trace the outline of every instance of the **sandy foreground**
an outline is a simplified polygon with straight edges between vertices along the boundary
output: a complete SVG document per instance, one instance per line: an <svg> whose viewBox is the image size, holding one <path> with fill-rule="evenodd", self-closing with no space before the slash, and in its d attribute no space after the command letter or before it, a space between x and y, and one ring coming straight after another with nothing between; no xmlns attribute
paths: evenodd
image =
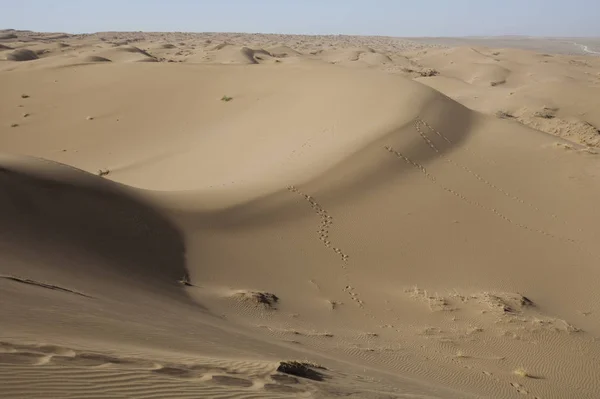
<svg viewBox="0 0 600 399"><path fill-rule="evenodd" d="M475 47L449 48L391 38L217 34L104 33L78 36L2 31L0 43L0 398L600 398L600 263L598 205L600 198L600 57L536 53L519 49Z"/></svg>

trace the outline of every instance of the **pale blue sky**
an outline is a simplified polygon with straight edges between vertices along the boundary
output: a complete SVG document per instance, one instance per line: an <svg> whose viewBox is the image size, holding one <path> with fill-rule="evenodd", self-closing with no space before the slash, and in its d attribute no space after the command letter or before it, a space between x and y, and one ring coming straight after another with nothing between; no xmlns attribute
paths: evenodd
<svg viewBox="0 0 600 399"><path fill-rule="evenodd" d="M360 0L62 0L0 0L0 28L7 28L69 32L124 31L257 32L317 34L348 34L404 36L520 35L555 36L600 36L600 0Z"/></svg>

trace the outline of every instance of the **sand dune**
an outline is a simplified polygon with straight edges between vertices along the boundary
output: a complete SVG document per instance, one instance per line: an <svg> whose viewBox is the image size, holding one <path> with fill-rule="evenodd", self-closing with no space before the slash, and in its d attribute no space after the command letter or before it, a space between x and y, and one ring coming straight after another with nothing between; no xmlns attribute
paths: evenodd
<svg viewBox="0 0 600 399"><path fill-rule="evenodd" d="M267 48L267 51L274 57L280 58L298 56L302 54L298 51L288 46L284 45L278 45L271 47Z"/></svg>
<svg viewBox="0 0 600 399"><path fill-rule="evenodd" d="M59 278L69 284L71 275L75 281L82 279L106 279L110 281L120 278L127 278L131 287L152 284L152 290L159 290L161 286L174 288L168 281L174 281L186 274L183 258L183 242L175 229L169 223L117 185L111 182L72 168L46 161L9 157L3 157L2 186L8 190L8 196L2 196L4 250L33 247L45 256L28 264L28 273L35 273L36 267L49 272L48 264L61 264ZM81 265L77 258L85 259L85 277L81 276ZM19 269L6 270L11 274L19 274ZM118 231L114 231L114 222L118 223ZM148 251L154 247L154 253Z"/></svg>
<svg viewBox="0 0 600 399"><path fill-rule="evenodd" d="M37 54L31 50L27 49L17 49L12 52L8 54L7 53L6 59L10 61L15 61L19 62L24 61L28 61L35 60L39 58Z"/></svg>
<svg viewBox="0 0 600 399"><path fill-rule="evenodd" d="M107 50L99 52L95 55L105 58L109 59L116 62L157 62L156 58L149 53L135 46L126 45L124 46L117 46L112 49Z"/></svg>
<svg viewBox="0 0 600 399"><path fill-rule="evenodd" d="M416 62L439 71L440 75L433 79L427 79L422 81L474 109L493 115L509 115L527 126L583 144L593 146L598 146L597 134L600 124L597 112L591 111L600 105L600 82L597 71L600 66L600 59L592 57L570 57L558 55L540 54L514 49L491 49L460 48L449 50L437 50L424 53L412 53L411 55ZM556 114L547 119L555 120L540 121L538 116L546 108L554 109ZM485 91L476 86L492 86Z"/></svg>
<svg viewBox="0 0 600 399"><path fill-rule="evenodd" d="M98 56L90 55L85 57L82 59L86 62L111 62L113 61L109 59L104 57Z"/></svg>
<svg viewBox="0 0 600 399"><path fill-rule="evenodd" d="M45 50L39 59L23 62L4 60L0 73L0 141L4 155L0 156L0 292L0 382L8 398L66 397L403 398L595 398L600 395L598 278L596 239L600 228L594 216L600 194L598 167L598 61L592 57L552 56L511 49L465 48L439 49L390 38L221 34L105 33L56 38L19 31L20 49Z"/></svg>
<svg viewBox="0 0 600 399"><path fill-rule="evenodd" d="M17 35L13 33L1 33L0 36L0 40L9 40L16 39L17 37Z"/></svg>
<svg viewBox="0 0 600 399"><path fill-rule="evenodd" d="M207 56L208 62L223 64L258 64L274 57L269 52L263 49L254 49L244 46L238 46L226 43L223 43L216 46L210 51L207 52Z"/></svg>

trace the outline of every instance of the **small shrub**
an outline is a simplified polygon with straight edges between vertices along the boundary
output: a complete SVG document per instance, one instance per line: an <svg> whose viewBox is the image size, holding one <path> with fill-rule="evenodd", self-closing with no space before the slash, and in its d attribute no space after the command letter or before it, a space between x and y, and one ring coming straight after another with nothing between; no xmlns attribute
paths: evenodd
<svg viewBox="0 0 600 399"><path fill-rule="evenodd" d="M193 284L191 282L189 275L187 273L178 281L181 285L188 286L193 286Z"/></svg>
<svg viewBox="0 0 600 399"><path fill-rule="evenodd" d="M439 75L439 71L436 70L431 68L427 68L427 69L422 70L418 73L423 77L430 77Z"/></svg>
<svg viewBox="0 0 600 399"><path fill-rule="evenodd" d="M98 176L102 177L108 175L110 172L110 170L106 169L100 169L100 171L99 169L97 173L98 175Z"/></svg>
<svg viewBox="0 0 600 399"><path fill-rule="evenodd" d="M555 116L556 109L552 108L545 107L542 111L537 111L532 115L535 117L547 119L553 119Z"/></svg>
<svg viewBox="0 0 600 399"><path fill-rule="evenodd" d="M503 110L499 110L495 113L496 117L504 119L514 118L514 116L508 112Z"/></svg>
<svg viewBox="0 0 600 399"><path fill-rule="evenodd" d="M255 305L262 306L268 309L274 309L279 300L279 298L274 294L266 292L254 291L241 291L235 294L235 296L238 300L246 301Z"/></svg>
<svg viewBox="0 0 600 399"><path fill-rule="evenodd" d="M532 376L524 369L525 368L520 367L513 371L514 374L522 378L528 378Z"/></svg>
<svg viewBox="0 0 600 399"><path fill-rule="evenodd" d="M38 59L38 54L35 52L28 49L17 49L10 53L6 56L6 59L10 61L18 61L16 62L30 61Z"/></svg>
<svg viewBox="0 0 600 399"><path fill-rule="evenodd" d="M254 292L250 294L254 300L258 303L270 306L272 306L279 301L279 298L274 294L266 292Z"/></svg>
<svg viewBox="0 0 600 399"><path fill-rule="evenodd" d="M233 99L234 98L224 95L221 99L221 101L228 102L232 101Z"/></svg>
<svg viewBox="0 0 600 399"><path fill-rule="evenodd" d="M325 376L320 372L314 369L324 369L323 367L317 364L312 363L308 362L288 361L283 361L278 365L277 371L285 374L292 375L297 377L304 378L316 381L323 381Z"/></svg>

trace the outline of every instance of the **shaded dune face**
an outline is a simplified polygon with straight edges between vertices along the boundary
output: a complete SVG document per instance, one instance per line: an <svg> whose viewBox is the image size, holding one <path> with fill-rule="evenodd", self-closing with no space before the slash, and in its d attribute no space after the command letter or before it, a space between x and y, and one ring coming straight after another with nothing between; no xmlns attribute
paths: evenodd
<svg viewBox="0 0 600 399"><path fill-rule="evenodd" d="M184 243L179 231L159 213L113 183L78 170L56 165L43 165L46 173L39 173L33 168L20 168L18 162L2 162L0 173L0 244L5 262L2 272L27 274L27 269L11 270L10 260L16 258L27 259L32 262L31 269L55 268L58 275L74 276L123 279L134 282L138 286L143 286L170 291L178 291L177 281L187 274L184 261ZM37 166L43 162L33 162Z"/></svg>
<svg viewBox="0 0 600 399"><path fill-rule="evenodd" d="M396 127L320 173L304 183L311 186L321 198L332 200L339 205L351 203L359 197L369 195L368 193L385 188L390 182L414 171L414 166L405 167L404 155L426 167L437 158L450 155L468 139L475 119L472 112L466 108L444 97L431 99L423 114L436 121L452 120L452 124L445 127L444 137L448 140L437 144L434 152L427 146L423 146L423 140L419 135L415 135L415 125L421 132L428 131L428 123L418 117L406 125ZM294 212L297 203L290 197L281 195L285 190L280 191L221 210L202 211L194 210L181 213L178 218L181 226L190 231L214 228L230 229L267 226L275 222L289 222L304 217ZM194 259L195 245L190 247L190 256ZM190 262L191 268L202 262ZM357 193L356 187L361 187L361 192ZM186 193L181 193L182 198L186 197ZM198 243L197 248L202 248L202 244Z"/></svg>
<svg viewBox="0 0 600 399"><path fill-rule="evenodd" d="M28 49L18 49L7 55L7 60L14 61L20 61L18 62L26 61L30 61L38 59L38 55L34 52Z"/></svg>
<svg viewBox="0 0 600 399"><path fill-rule="evenodd" d="M84 57L84 61L87 62L111 62L111 60L107 58L99 56L86 56L88 57Z"/></svg>

